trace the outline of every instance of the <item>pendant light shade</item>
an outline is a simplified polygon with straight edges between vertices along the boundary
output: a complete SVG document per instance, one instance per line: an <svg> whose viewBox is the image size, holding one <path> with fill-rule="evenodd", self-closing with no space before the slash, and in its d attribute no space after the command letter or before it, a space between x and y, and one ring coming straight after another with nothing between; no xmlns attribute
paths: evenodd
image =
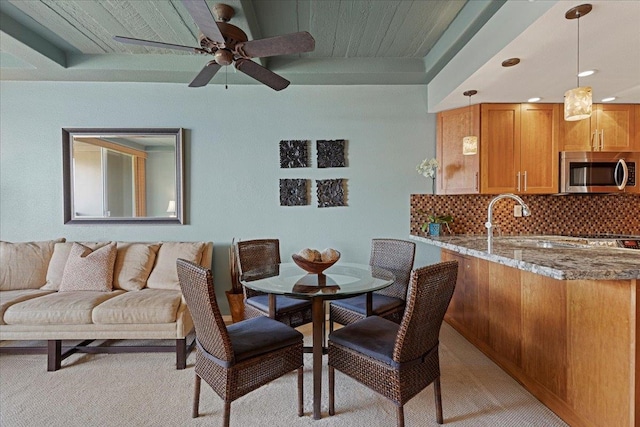
<svg viewBox="0 0 640 427"><path fill-rule="evenodd" d="M584 4L575 7L566 12L565 19L576 19L578 31L577 38L577 87L566 91L564 95L564 117L565 121L576 121L585 119L590 117L592 112L592 88L589 86L580 86L580 68L579 61L580 57L579 31L579 18L589 13L592 9L592 5L588 4Z"/></svg>
<svg viewBox="0 0 640 427"><path fill-rule="evenodd" d="M478 148L478 140L477 136L467 136L463 138L463 155L473 155L477 154Z"/></svg>
<svg viewBox="0 0 640 427"><path fill-rule="evenodd" d="M565 121L576 121L585 119L590 117L592 113L592 88L588 86L582 86L584 87L579 87L566 91L564 97L564 115Z"/></svg>
<svg viewBox="0 0 640 427"><path fill-rule="evenodd" d="M468 136L463 137L463 155L474 155L478 153L478 137L473 135L472 134L472 122L471 100L471 96L477 94L477 90L464 91L463 95L469 97L469 113L468 117L469 127L469 131Z"/></svg>

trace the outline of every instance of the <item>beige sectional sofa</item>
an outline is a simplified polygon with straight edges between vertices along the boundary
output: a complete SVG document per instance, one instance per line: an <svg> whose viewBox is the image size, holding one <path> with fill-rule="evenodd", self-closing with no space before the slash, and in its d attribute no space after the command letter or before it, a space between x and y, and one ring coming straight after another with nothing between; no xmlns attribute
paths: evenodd
<svg viewBox="0 0 640 427"><path fill-rule="evenodd" d="M176 266L176 258L185 258L210 269L213 249L212 242L67 242L63 239L46 241L13 243L0 241L0 351L6 353L48 353L48 371L60 369L62 359L76 352L96 353L101 352L176 351L177 369L183 369L194 340L187 341L195 328L179 287ZM175 340L175 345L149 345L145 346L111 345L113 340ZM46 347L20 346L15 341L47 341Z"/></svg>

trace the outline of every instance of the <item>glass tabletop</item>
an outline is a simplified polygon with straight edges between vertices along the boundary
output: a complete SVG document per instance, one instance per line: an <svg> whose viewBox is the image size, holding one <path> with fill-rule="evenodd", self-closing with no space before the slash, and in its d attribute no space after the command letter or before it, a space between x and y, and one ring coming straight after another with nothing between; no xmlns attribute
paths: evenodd
<svg viewBox="0 0 640 427"><path fill-rule="evenodd" d="M345 263L336 264L325 270L323 274L309 274L294 263L283 263L245 272L241 277L241 281L245 286L261 292L305 298L320 296L326 299L336 299L378 290L390 285L395 281L395 276L387 270L365 264Z"/></svg>

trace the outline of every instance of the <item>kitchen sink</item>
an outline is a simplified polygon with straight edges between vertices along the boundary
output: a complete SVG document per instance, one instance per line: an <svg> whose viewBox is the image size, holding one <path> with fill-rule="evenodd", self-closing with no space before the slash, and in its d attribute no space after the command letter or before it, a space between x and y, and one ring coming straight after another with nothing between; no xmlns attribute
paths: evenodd
<svg viewBox="0 0 640 427"><path fill-rule="evenodd" d="M530 236L501 236L494 238L494 243L496 244L513 246L527 248L590 248L589 244L583 239L573 239L561 237L547 236L536 237Z"/></svg>

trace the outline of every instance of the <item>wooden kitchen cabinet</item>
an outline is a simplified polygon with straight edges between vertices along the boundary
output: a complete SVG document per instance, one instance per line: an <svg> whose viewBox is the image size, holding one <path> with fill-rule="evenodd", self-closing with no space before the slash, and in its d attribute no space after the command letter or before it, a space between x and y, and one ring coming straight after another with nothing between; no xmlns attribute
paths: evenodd
<svg viewBox="0 0 640 427"><path fill-rule="evenodd" d="M563 115L559 119L559 136L561 151L608 151L612 152L629 151L640 151L640 140L637 129L640 125L638 117L639 104L594 104L591 118L572 122L565 121Z"/></svg>
<svg viewBox="0 0 640 427"><path fill-rule="evenodd" d="M444 320L513 377L571 426L619 426L632 427L640 425L639 393L640 375L637 365L638 358L635 348L640 336L636 323L639 315L636 301L640 296L638 280L560 280L448 250L442 249L441 261L457 260L459 264L458 278L455 290Z"/></svg>
<svg viewBox="0 0 640 427"><path fill-rule="evenodd" d="M481 142L480 147L481 169L481 193L486 194L514 193L523 194L552 194L558 192L558 136L557 119L560 110L558 104L483 104L481 110Z"/></svg>
<svg viewBox="0 0 640 427"><path fill-rule="evenodd" d="M479 167L480 163L478 155L462 155L462 141L465 136L469 136L470 128L473 135L480 135L480 105L469 106L437 113L437 159L440 166L438 169L437 194L476 194L480 193L479 182Z"/></svg>
<svg viewBox="0 0 640 427"><path fill-rule="evenodd" d="M525 194L552 194L558 192L558 135L557 120L560 110L557 104L482 104L446 111L438 113L437 126L437 157L440 165L437 182L439 194L497 194L507 192ZM479 155L462 156L462 138L469 134L469 119L473 134L479 135Z"/></svg>

